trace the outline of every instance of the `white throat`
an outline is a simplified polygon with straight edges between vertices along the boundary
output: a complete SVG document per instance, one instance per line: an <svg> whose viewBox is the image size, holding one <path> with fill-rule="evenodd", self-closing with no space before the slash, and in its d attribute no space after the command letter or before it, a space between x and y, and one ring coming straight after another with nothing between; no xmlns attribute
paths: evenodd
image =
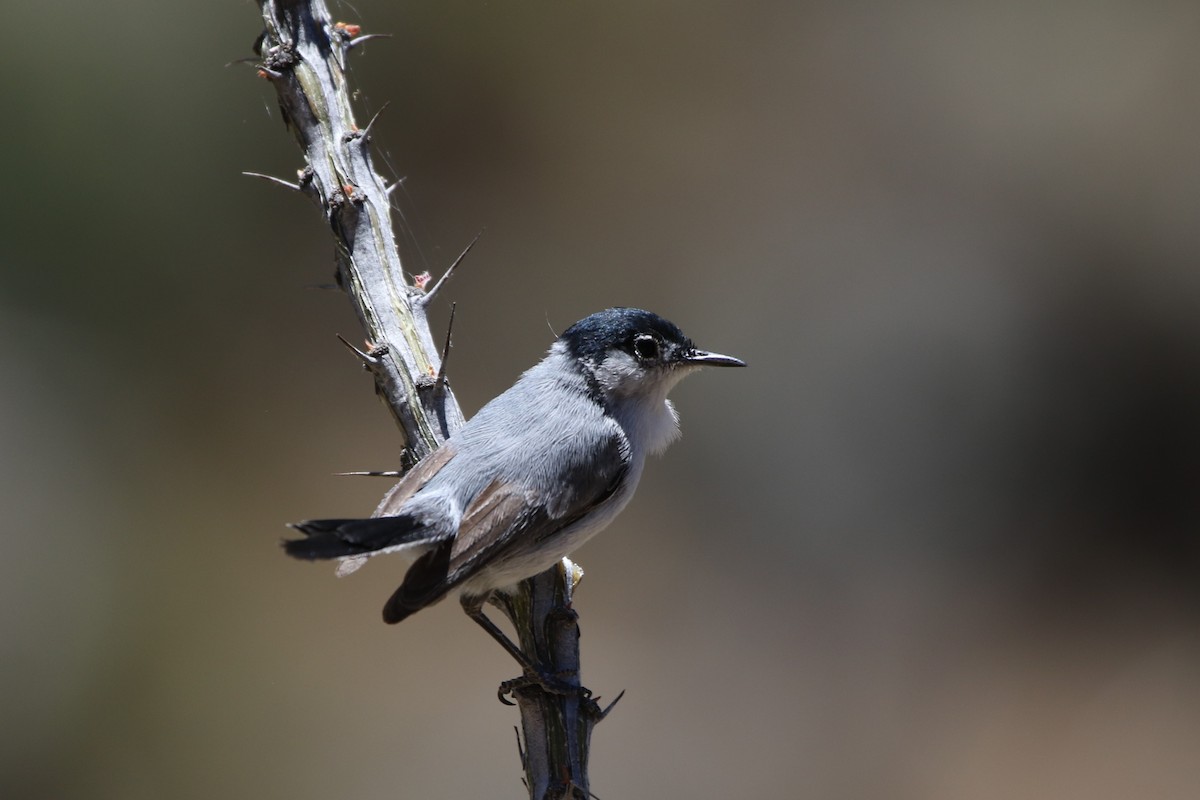
<svg viewBox="0 0 1200 800"><path fill-rule="evenodd" d="M622 353L610 353L601 364L591 364L592 370L604 393L613 417L623 428L635 453L640 455L660 453L680 436L678 415L667 395L678 382L693 370L686 367L677 367L666 371L649 373L631 357Z"/></svg>

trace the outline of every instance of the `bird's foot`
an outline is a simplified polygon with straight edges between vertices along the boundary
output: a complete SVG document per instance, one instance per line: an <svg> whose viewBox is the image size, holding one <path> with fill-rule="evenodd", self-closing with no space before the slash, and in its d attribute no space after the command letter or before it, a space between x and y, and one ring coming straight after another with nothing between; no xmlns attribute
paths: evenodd
<svg viewBox="0 0 1200 800"><path fill-rule="evenodd" d="M535 687L549 694L567 696L577 696L585 701L591 701L592 695L591 690L578 684L544 673L532 671L527 671L522 676L505 681L500 684L498 691L498 700L507 705L515 705L507 696L516 697L520 691Z"/></svg>

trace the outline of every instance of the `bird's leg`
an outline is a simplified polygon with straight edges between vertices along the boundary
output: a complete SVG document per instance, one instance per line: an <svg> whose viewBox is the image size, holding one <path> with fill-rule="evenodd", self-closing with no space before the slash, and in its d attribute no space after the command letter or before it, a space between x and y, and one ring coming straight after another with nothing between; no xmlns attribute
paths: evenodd
<svg viewBox="0 0 1200 800"><path fill-rule="evenodd" d="M514 658L526 673L537 674L539 671L522 650L493 622L486 615L483 610L483 606L488 596L469 597L464 594L461 598L462 606L467 615L481 627Z"/></svg>
<svg viewBox="0 0 1200 800"><path fill-rule="evenodd" d="M470 597L463 595L460 600L465 613L482 628L517 661L524 673L522 677L503 682L498 693L502 703L513 705L505 699L505 695L525 686L535 685L552 694L578 694L588 699L592 693L584 687L568 683L546 673L537 665L482 611L488 596Z"/></svg>

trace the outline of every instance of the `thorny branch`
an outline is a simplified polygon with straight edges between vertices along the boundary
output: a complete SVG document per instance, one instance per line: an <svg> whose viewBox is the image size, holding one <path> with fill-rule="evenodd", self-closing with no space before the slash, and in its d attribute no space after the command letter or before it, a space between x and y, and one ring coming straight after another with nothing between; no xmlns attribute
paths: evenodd
<svg viewBox="0 0 1200 800"><path fill-rule="evenodd" d="M445 353L436 346L426 317L429 301L442 287L462 257L426 292L425 281L407 283L395 243L389 195L399 182L387 186L373 168L369 136L379 114L363 130L356 126L345 71L347 57L354 46L386 34L362 34L359 26L333 21L323 0L260 0L265 29L257 44L259 74L275 87L285 121L302 149L307 164L295 183L255 173L247 173L308 195L321 210L334 236L338 285L349 296L370 343L365 351L348 344L374 378L377 394L385 401L403 435L405 450L414 461L426 456L463 423L462 413L444 378ZM579 628L575 612L570 608L571 592L582 573L565 559L564 563L524 583L515 595L498 598L496 603L514 623L521 647L532 662L579 691L553 694L520 679L503 684L520 707L524 743L519 749L531 798L589 798L587 766L591 729L606 714L579 684Z"/></svg>

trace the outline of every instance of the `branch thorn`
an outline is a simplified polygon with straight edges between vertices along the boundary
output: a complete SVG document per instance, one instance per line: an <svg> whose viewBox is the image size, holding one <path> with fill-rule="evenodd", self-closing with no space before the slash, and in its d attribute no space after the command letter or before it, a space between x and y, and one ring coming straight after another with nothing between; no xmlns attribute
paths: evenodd
<svg viewBox="0 0 1200 800"><path fill-rule="evenodd" d="M455 270L475 245L481 237L485 229L481 230L449 267L443 275L424 295L420 296L417 300L422 306L427 306L433 298L451 276Z"/></svg>
<svg viewBox="0 0 1200 800"><path fill-rule="evenodd" d="M340 342L354 353L363 361L365 365L374 365L379 363L379 359L375 356L367 352L362 351L339 334L336 335Z"/></svg>
<svg viewBox="0 0 1200 800"><path fill-rule="evenodd" d="M613 709L618 702L622 699L626 690L622 690L600 713L599 720L603 720Z"/></svg>
<svg viewBox="0 0 1200 800"><path fill-rule="evenodd" d="M401 177L389 185L385 189L385 194L389 196L406 181L406 177Z"/></svg>
<svg viewBox="0 0 1200 800"><path fill-rule="evenodd" d="M435 385L435 391L439 393L444 391L446 372L446 367L451 344L451 335L453 323L455 316L456 304L452 302L449 321L447 328L446 337L441 357L441 362Z"/></svg>
<svg viewBox="0 0 1200 800"><path fill-rule="evenodd" d="M394 34L386 33L372 33L358 36L350 40L347 45L347 49L351 49L366 42L367 41L378 38L392 38Z"/></svg>
<svg viewBox="0 0 1200 800"><path fill-rule="evenodd" d="M300 185L284 180L280 178L256 172L244 171L243 175L262 179L295 191L301 191Z"/></svg>
<svg viewBox="0 0 1200 800"><path fill-rule="evenodd" d="M514 725L514 733L516 737L517 746L521 765L524 768L527 762L526 755L521 738L520 730Z"/></svg>
<svg viewBox="0 0 1200 800"><path fill-rule="evenodd" d="M366 127L361 130L361 136L364 140L369 135L373 126L383 112L390 105L390 101L386 101L375 114L366 126Z"/></svg>

